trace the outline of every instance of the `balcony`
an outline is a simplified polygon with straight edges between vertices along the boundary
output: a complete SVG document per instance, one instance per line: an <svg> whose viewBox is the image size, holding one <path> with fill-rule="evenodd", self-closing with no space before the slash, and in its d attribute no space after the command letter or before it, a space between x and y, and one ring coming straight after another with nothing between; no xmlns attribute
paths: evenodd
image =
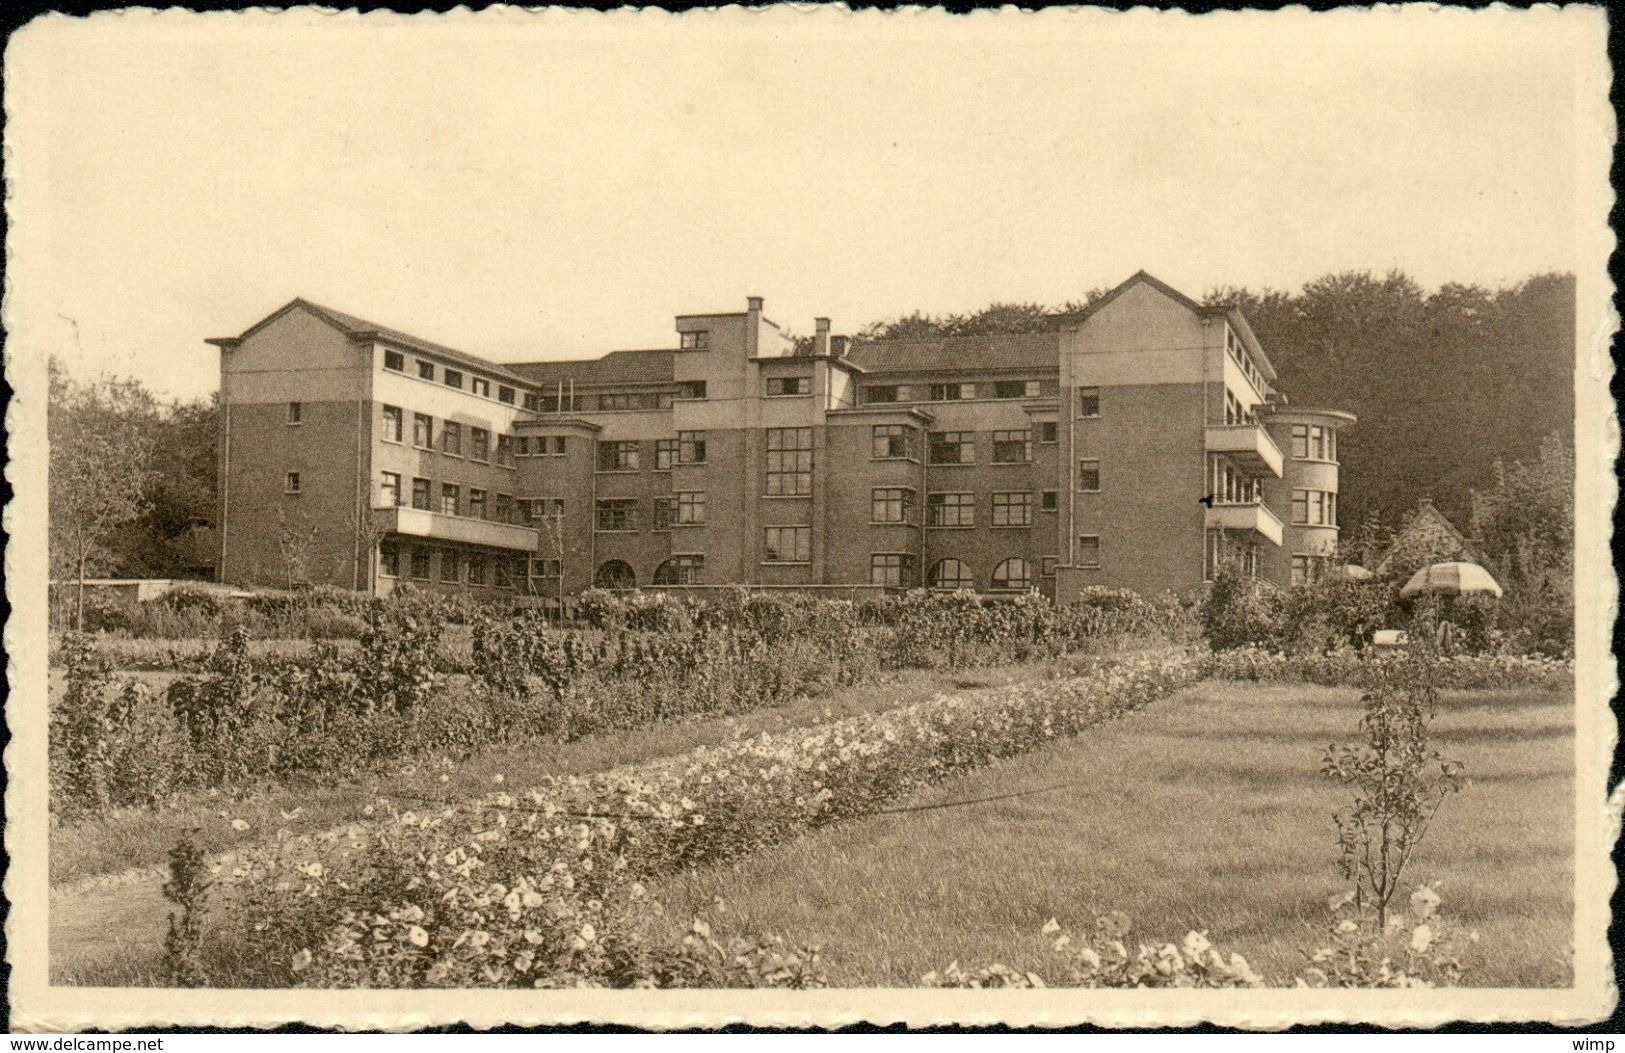
<svg viewBox="0 0 1625 1053"><path fill-rule="evenodd" d="M1277 546L1281 546L1283 539L1283 525L1277 516L1261 503L1228 504L1216 503L1204 511L1205 529L1239 533L1254 532Z"/></svg>
<svg viewBox="0 0 1625 1053"><path fill-rule="evenodd" d="M527 527L406 507L382 507L373 510L380 528L395 534L526 552L536 551L539 543L538 530Z"/></svg>
<svg viewBox="0 0 1625 1053"><path fill-rule="evenodd" d="M1246 423L1231 425L1208 425L1205 429L1205 442L1208 452L1225 454L1230 457L1245 471L1258 475L1267 473L1277 478L1282 476L1284 460L1282 452L1260 423Z"/></svg>

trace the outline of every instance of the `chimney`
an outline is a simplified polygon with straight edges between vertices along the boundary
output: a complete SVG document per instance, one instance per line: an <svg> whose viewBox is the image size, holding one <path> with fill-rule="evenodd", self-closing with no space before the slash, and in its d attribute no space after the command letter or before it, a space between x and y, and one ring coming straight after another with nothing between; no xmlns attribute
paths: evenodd
<svg viewBox="0 0 1625 1053"><path fill-rule="evenodd" d="M830 319L826 317L819 317L815 320L815 331L812 352L814 356L824 356L830 354Z"/></svg>
<svg viewBox="0 0 1625 1053"><path fill-rule="evenodd" d="M840 358L845 358L848 352L850 343L850 337L846 336L835 336L831 338L830 345L831 351L834 356Z"/></svg>
<svg viewBox="0 0 1625 1053"><path fill-rule="evenodd" d="M752 296L747 298L747 308L750 313L761 314L764 308L764 299L759 296Z"/></svg>

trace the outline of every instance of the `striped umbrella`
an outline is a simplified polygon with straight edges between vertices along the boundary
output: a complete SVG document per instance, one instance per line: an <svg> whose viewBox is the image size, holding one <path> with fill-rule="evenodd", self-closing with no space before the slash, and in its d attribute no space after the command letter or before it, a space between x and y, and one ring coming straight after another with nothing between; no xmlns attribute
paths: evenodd
<svg viewBox="0 0 1625 1053"><path fill-rule="evenodd" d="M1486 569L1472 562L1443 562L1434 564L1417 571L1401 589L1400 596L1406 598L1425 593L1448 595L1487 595L1500 598L1504 591Z"/></svg>

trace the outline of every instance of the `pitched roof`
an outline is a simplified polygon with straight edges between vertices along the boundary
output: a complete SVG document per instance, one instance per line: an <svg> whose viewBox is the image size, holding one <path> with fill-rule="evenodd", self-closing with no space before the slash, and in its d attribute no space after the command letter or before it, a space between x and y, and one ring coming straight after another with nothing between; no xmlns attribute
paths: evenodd
<svg viewBox="0 0 1625 1053"><path fill-rule="evenodd" d="M889 373L947 371L962 372L1011 369L1054 370L1059 366L1058 336L1055 331L1032 333L1016 333L955 337L936 337L874 341L854 341L850 346L847 358L870 374Z"/></svg>
<svg viewBox="0 0 1625 1053"><path fill-rule="evenodd" d="M1426 542L1429 530L1435 538L1441 535L1453 542L1457 551L1443 553L1447 555L1463 555L1470 561L1482 564L1483 559L1474 546L1429 499L1425 498L1420 501L1417 509L1397 534L1375 569L1379 572L1386 572L1395 558L1409 545Z"/></svg>
<svg viewBox="0 0 1625 1053"><path fill-rule="evenodd" d="M669 349L625 350L611 352L597 359L542 361L510 364L509 368L533 385L546 386L560 383L587 386L618 384L654 384L672 382L674 375L673 360L677 352Z"/></svg>

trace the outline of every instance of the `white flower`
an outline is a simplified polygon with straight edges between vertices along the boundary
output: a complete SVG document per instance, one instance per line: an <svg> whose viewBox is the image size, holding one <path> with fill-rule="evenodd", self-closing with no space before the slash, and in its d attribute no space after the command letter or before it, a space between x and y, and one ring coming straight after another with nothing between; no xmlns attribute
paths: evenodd
<svg viewBox="0 0 1625 1053"><path fill-rule="evenodd" d="M408 939L413 945L421 948L427 945L429 938L428 933L421 927L414 925L408 930Z"/></svg>
<svg viewBox="0 0 1625 1053"><path fill-rule="evenodd" d="M1416 890L1410 897L1412 908L1418 918L1424 920L1436 913L1440 900L1439 895L1430 887L1424 885Z"/></svg>
<svg viewBox="0 0 1625 1053"><path fill-rule="evenodd" d="M247 832L250 828L250 824L241 818L236 818L231 820L230 824L235 831L242 832Z"/></svg>
<svg viewBox="0 0 1625 1053"><path fill-rule="evenodd" d="M1345 935L1355 933L1358 929L1358 925L1352 919L1344 919L1337 927L1337 932Z"/></svg>
<svg viewBox="0 0 1625 1053"><path fill-rule="evenodd" d="M1419 954L1427 952L1433 941L1433 934L1430 926L1424 923L1420 925L1414 930L1410 943L1412 951Z"/></svg>
<svg viewBox="0 0 1625 1053"><path fill-rule="evenodd" d="M308 949L301 949L294 957L291 963L291 967L294 972L299 972L309 967L312 961L312 952Z"/></svg>

